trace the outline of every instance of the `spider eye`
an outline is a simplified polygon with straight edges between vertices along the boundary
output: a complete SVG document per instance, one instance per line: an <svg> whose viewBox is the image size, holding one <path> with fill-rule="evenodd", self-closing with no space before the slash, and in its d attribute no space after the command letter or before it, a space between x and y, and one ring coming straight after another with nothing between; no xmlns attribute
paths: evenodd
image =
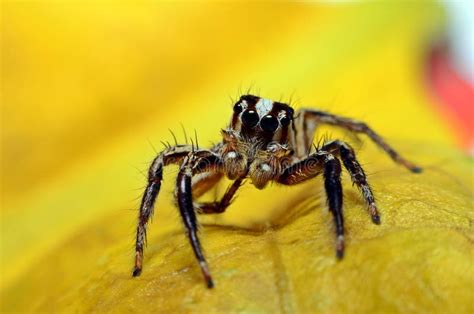
<svg viewBox="0 0 474 314"><path fill-rule="evenodd" d="M280 120L281 125L284 127L288 126L290 123L291 119L287 116L283 116Z"/></svg>
<svg viewBox="0 0 474 314"><path fill-rule="evenodd" d="M278 119L270 115L266 115L268 116L263 117L260 122L260 125L263 131L267 132L271 132L271 133L275 132L278 127L279 124Z"/></svg>
<svg viewBox="0 0 474 314"><path fill-rule="evenodd" d="M242 115L241 120L242 118L242 123L247 127L251 128L257 125L258 121L259 121L259 117L257 112L253 110L246 110Z"/></svg>
<svg viewBox="0 0 474 314"><path fill-rule="evenodd" d="M236 114L237 112L237 114L242 112L243 111L243 107L241 103L237 103L237 105L236 103L233 109Z"/></svg>

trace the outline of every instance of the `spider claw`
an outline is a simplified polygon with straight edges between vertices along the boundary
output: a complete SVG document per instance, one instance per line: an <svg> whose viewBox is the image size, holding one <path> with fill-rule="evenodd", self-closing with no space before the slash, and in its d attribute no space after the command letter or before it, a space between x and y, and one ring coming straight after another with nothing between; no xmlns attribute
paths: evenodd
<svg viewBox="0 0 474 314"><path fill-rule="evenodd" d="M137 277L140 276L142 269L140 268L135 267L132 274L133 277Z"/></svg>
<svg viewBox="0 0 474 314"><path fill-rule="evenodd" d="M420 173L424 170L422 168L416 165L411 162L400 157L396 160L396 161L404 166L409 170L414 173Z"/></svg>
<svg viewBox="0 0 474 314"><path fill-rule="evenodd" d="M375 224L379 225L381 222L380 216L377 209L376 205L373 203L369 205L369 209L368 209L371 216L372 222Z"/></svg>
<svg viewBox="0 0 474 314"><path fill-rule="evenodd" d="M211 275L210 274L207 264L203 261L201 261L200 264L201 269L208 288L211 289L214 287L214 283Z"/></svg>
<svg viewBox="0 0 474 314"><path fill-rule="evenodd" d="M381 224L381 220L379 215L377 213L376 215L372 215L371 218L372 218L372 222L377 225L380 225Z"/></svg>
<svg viewBox="0 0 474 314"><path fill-rule="evenodd" d="M212 279L213 278L207 278L206 280L207 288L211 289L214 288L214 283Z"/></svg>

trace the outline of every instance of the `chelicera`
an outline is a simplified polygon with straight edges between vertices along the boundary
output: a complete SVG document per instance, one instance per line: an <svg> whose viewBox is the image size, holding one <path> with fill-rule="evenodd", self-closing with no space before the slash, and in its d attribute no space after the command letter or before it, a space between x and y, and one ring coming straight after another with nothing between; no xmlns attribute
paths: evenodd
<svg viewBox="0 0 474 314"><path fill-rule="evenodd" d="M202 252L198 234L198 225L196 214L215 214L224 212L231 202L235 194L247 177L257 189L262 189L271 181L285 185L294 185L304 182L322 174L327 198L328 207L334 218L336 235L336 256L342 259L344 251L343 192L341 182L341 162L350 175L354 184L358 187L365 202L372 220L376 224L380 224L380 218L374 196L363 169L357 160L353 149L348 143L338 140L325 143L311 152L313 137L318 124L327 124L341 127L352 132L365 134L397 163L416 173L421 172L420 168L402 157L365 123L325 112L309 109L302 109L296 114L289 105L252 95L243 95L234 105L233 112L229 126L221 131L223 140L209 149L202 149L194 145L177 145L166 147L153 161L148 172L148 183L141 202L136 237L134 276L140 275L143 262L143 249L146 237L147 224L152 214L155 201L161 187L163 167L172 164L180 165L176 183L176 200L191 245L204 277L207 287L212 288L214 284L205 258ZM233 181L220 201L212 202L198 202L194 200L216 185L224 176Z"/></svg>

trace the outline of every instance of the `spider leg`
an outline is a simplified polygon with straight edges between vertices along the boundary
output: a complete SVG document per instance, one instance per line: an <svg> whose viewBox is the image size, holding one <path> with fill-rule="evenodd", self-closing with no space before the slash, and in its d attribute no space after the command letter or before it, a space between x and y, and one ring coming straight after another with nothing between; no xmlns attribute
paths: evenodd
<svg viewBox="0 0 474 314"><path fill-rule="evenodd" d="M172 164L178 164L184 160L193 149L191 145L177 145L179 146L170 147L161 152L153 161L148 171L148 183L142 198L140 208L136 233L135 254L135 261L133 273L133 276L139 276L142 270L143 256L143 251L146 240L147 225L150 217L153 215L154 205L160 190L162 181L163 167ZM196 152L200 154L213 154L210 152L203 150Z"/></svg>
<svg viewBox="0 0 474 314"><path fill-rule="evenodd" d="M161 185L163 169L164 166L169 164L178 163L189 154L192 148L186 145L179 145L173 147L167 148L160 153L153 161L148 171L148 183L142 198L140 207L136 234L135 255L135 264L133 272L133 276L137 276L141 273L143 258L143 249L146 238L146 231L148 220L152 215L155 201L159 193Z"/></svg>
<svg viewBox="0 0 474 314"><path fill-rule="evenodd" d="M312 154L305 159L294 164L284 170L282 174L276 181L282 184L291 185L303 182L315 177L323 172L324 177L325 187L329 209L333 215L336 228L336 254L338 258L342 258L344 254L344 232L343 209L343 197L341 179L341 165L338 159L328 152L320 151Z"/></svg>
<svg viewBox="0 0 474 314"><path fill-rule="evenodd" d="M243 183L244 178L239 178L232 183L226 191L224 195L220 201L208 202L194 203L194 207L195 207L198 214L212 214L223 213L226 209L232 202L236 192Z"/></svg>
<svg viewBox="0 0 474 314"><path fill-rule="evenodd" d="M192 177L192 186L193 198L197 198L203 195L217 184L224 176L224 172L218 167L213 167L209 171L205 172L201 172L196 175ZM222 146L222 143L218 143L209 150L214 153L218 154Z"/></svg>
<svg viewBox="0 0 474 314"><path fill-rule="evenodd" d="M327 194L329 209L333 214L336 227L336 253L338 258L342 258L344 254L344 225L342 208L343 204L343 197L341 181L341 166L339 160L328 154L325 164L324 176L325 180L325 189Z"/></svg>
<svg viewBox="0 0 474 314"><path fill-rule="evenodd" d="M213 171L201 173L193 177L192 182L192 186L193 198L197 198L201 196L211 189L222 179L224 174L221 172L216 172Z"/></svg>
<svg viewBox="0 0 474 314"><path fill-rule="evenodd" d="M195 154L190 153L188 157L184 160L177 177L177 199L180 211L187 233L190 242L196 257L199 263L200 267L208 288L212 288L214 285L208 266L202 251L199 239L197 234L198 228L196 216L193 205L192 186L192 176L199 171L205 171L204 167L200 166L200 162L210 161L210 163L206 163L206 168L210 166L217 164L220 160L216 157L212 160L199 159Z"/></svg>
<svg viewBox="0 0 474 314"><path fill-rule="evenodd" d="M388 144L383 140L381 136L371 129L366 123L348 118L335 115L326 112L307 109L303 109L300 113L303 121L299 123L310 127L304 128L304 146L307 147L311 145L312 138L311 137L314 132L317 123L321 123L333 125L341 127L353 132L366 134L376 145L380 147L397 163L401 164L414 173L418 173L422 171L422 168L416 165L404 158L398 153Z"/></svg>
<svg viewBox="0 0 474 314"><path fill-rule="evenodd" d="M375 201L374 196L363 169L357 160L354 151L350 145L344 142L340 141L333 141L328 143L321 147L321 150L327 151L337 155L340 157L345 167L351 176L352 182L357 185L363 196L368 205L368 209L371 216L372 220L375 224L380 224L380 218Z"/></svg>

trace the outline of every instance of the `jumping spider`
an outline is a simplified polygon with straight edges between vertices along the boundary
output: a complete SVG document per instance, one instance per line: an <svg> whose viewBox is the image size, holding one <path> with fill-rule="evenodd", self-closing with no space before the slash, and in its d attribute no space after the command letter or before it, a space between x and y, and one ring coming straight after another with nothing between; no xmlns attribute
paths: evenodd
<svg viewBox="0 0 474 314"><path fill-rule="evenodd" d="M380 218L372 191L366 179L366 175L356 158L354 151L349 144L338 140L329 142L316 149L314 153L309 153L317 124L326 124L339 126L352 132L363 133L379 146L396 162L416 173L421 172L420 168L402 157L365 123L319 111L308 109L301 109L296 116L293 109L288 105L251 95L242 95L233 108L233 114L228 128L222 131L223 141L209 149L201 149L192 145L178 145L167 147L153 160L148 173L148 183L141 202L137 229L135 263L133 277L141 274L147 223L153 212L153 207L161 186L163 166L174 164L181 165L177 177L175 197L190 241L208 288L214 286L206 261L202 252L197 232L198 228L196 214L212 214L224 212L231 202L233 197L245 178L250 178L253 185L262 190L271 180L287 186L297 184L323 174L329 209L333 215L336 228L336 256L341 259L344 253L343 196L341 181L341 161L360 191L368 207L368 211L374 224L380 224ZM224 176L233 181L220 201L203 203L194 202L193 198L199 197L218 183Z"/></svg>

